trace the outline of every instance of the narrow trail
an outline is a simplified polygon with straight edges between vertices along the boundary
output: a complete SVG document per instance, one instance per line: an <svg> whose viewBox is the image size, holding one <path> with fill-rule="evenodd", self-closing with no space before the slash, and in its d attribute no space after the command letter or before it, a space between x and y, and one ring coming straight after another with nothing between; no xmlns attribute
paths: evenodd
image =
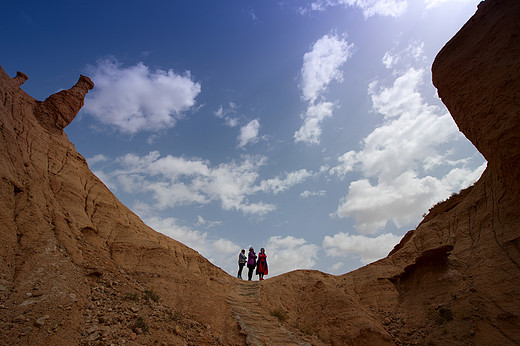
<svg viewBox="0 0 520 346"><path fill-rule="evenodd" d="M297 335L291 332L281 325L278 319L260 306L260 297L261 283L257 281L237 281L234 289L228 298L228 302L231 306L234 316L242 331L246 336L246 343L249 345L306 345L310 346L311 344L303 340Z"/></svg>

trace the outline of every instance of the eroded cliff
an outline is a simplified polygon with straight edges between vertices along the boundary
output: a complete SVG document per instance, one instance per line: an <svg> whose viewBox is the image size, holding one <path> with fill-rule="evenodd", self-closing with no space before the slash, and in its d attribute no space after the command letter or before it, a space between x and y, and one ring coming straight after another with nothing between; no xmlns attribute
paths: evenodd
<svg viewBox="0 0 520 346"><path fill-rule="evenodd" d="M89 169L85 160L68 140L63 130L73 119L82 106L85 95L94 86L89 78L82 76L72 88L54 94L42 102L27 95L20 87L28 77L22 73L11 79L0 67L0 232L2 236L0 256L0 327L3 344L78 344L89 341L104 340L123 342L137 339L141 343L163 340L169 344L187 340L204 343L239 339L238 330L226 302L229 277L193 250L152 230L122 204ZM140 328L138 336L134 331L137 320L160 331L153 339ZM161 303L148 299L150 295L161 298ZM211 314L220 314L221 318L213 320ZM214 329L205 328L211 323Z"/></svg>
<svg viewBox="0 0 520 346"><path fill-rule="evenodd" d="M488 167L476 184L433 208L416 230L410 231L385 259L341 276L334 276L314 271L296 271L258 283L243 283L232 278L191 249L151 229L116 199L101 181L91 173L85 160L68 140L63 130L73 119L83 104L84 96L94 85L83 75L75 86L51 96L43 102L33 99L20 88L27 78L22 72L11 78L0 68L0 251L0 329L3 344L209 344L351 344L449 344L472 345L520 343L520 169L520 2L516 0L487 0L480 5L476 14L440 52L432 68L434 83L460 129L488 160Z"/></svg>

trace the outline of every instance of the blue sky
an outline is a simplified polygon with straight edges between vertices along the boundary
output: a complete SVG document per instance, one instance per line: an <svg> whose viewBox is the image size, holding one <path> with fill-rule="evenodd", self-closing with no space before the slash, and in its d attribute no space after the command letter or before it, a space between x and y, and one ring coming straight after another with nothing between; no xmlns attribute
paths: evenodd
<svg viewBox="0 0 520 346"><path fill-rule="evenodd" d="M485 160L459 131L431 85L430 67L437 52L476 11L477 0L345 0L267 1L13 1L2 5L0 27L4 35L0 63L11 77L19 70L30 76L22 89L41 101L54 92L72 86L83 73L96 83L78 116L65 130L70 140L87 160L92 171L130 208L153 228L193 248L234 276L239 249L266 247L272 276L295 269L315 269L334 274L343 274L385 256L408 230L414 229L431 206L476 181L485 167Z"/></svg>

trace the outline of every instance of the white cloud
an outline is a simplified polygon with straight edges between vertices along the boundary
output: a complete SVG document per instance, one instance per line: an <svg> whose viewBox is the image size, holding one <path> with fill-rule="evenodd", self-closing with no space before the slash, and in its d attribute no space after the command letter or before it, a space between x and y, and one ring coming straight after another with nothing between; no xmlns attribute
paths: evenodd
<svg viewBox="0 0 520 346"><path fill-rule="evenodd" d="M439 178L428 176L420 178L412 171L407 171L396 177L391 181L385 181L379 180L377 184L373 185L366 179L354 181L350 185L348 195L341 201L336 213L340 218L353 217L356 222L356 229L362 234L373 234L386 226L388 221L392 221L397 227L401 227L417 223L423 214L436 202L447 198L453 191L457 191L475 182L483 172L485 165L475 170L456 168L452 169L446 176Z"/></svg>
<svg viewBox="0 0 520 346"><path fill-rule="evenodd" d="M387 51L382 59L382 63L384 64L387 69L402 68L408 69L412 66L417 63L422 63L426 62L427 58L424 54L424 42L410 42L406 48L402 50L397 52L393 50Z"/></svg>
<svg viewBox="0 0 520 346"><path fill-rule="evenodd" d="M200 226L208 228L212 228L213 227L221 224L223 222L219 221L210 221L205 219L200 215L198 215L196 224L194 225L199 226Z"/></svg>
<svg viewBox="0 0 520 346"><path fill-rule="evenodd" d="M326 190L321 190L313 192L306 190L300 194L300 197L305 198L307 198L315 196L322 197L326 195Z"/></svg>
<svg viewBox="0 0 520 346"><path fill-rule="evenodd" d="M258 141L258 137L260 125L259 120L255 119L251 121L246 125L241 128L239 138L238 136L239 147L243 147L247 145L248 144L256 143Z"/></svg>
<svg viewBox="0 0 520 346"><path fill-rule="evenodd" d="M406 11L407 7L407 0L316 0L311 5L311 10L317 11L321 11L333 6L354 6L360 8L366 18L377 15L398 17Z"/></svg>
<svg viewBox="0 0 520 346"><path fill-rule="evenodd" d="M361 235L352 235L340 232L331 237L332 236L325 236L322 245L328 256L337 257L348 257L353 256L360 257L360 259L363 264L367 264L387 256L388 254L399 241L401 238L390 233L382 234L376 237L369 237ZM339 263L332 267L337 270L342 263Z"/></svg>
<svg viewBox="0 0 520 346"><path fill-rule="evenodd" d="M302 98L306 101L314 103L319 96L325 92L329 84L334 80L342 82L343 78L340 68L347 60L352 53L353 44L349 44L343 39L341 39L335 35L331 36L325 35L315 42L310 52L305 53L303 60L303 65L301 70L302 80L300 86L302 93Z"/></svg>
<svg viewBox="0 0 520 346"><path fill-rule="evenodd" d="M238 108L238 107L235 103L231 102L229 102L227 107L225 108L221 105L220 105L218 110L213 113L219 118L224 120L226 125L230 127L235 127L237 126L239 122L237 118L231 116L230 114L235 114Z"/></svg>
<svg viewBox="0 0 520 346"><path fill-rule="evenodd" d="M341 270L345 267L345 263L343 262L337 262L329 268L330 272L333 273L339 274L344 272L344 270Z"/></svg>
<svg viewBox="0 0 520 346"><path fill-rule="evenodd" d="M284 238L280 236L274 236L269 238L265 248L267 256L268 254L269 275L272 276L281 274L292 270L301 269L312 269L316 263L319 247L313 244L307 243L305 239L301 238L296 238L292 236L288 236Z"/></svg>
<svg viewBox="0 0 520 346"><path fill-rule="evenodd" d="M392 87L377 89L377 82L371 83L369 90L373 103L373 109L384 116L384 123L378 127L363 140L361 150L347 152L338 159L339 165L331 169L330 173L342 176L353 171L361 173L364 178L351 182L347 196L341 200L335 215L341 218L354 217L357 231L366 234L373 234L384 228L390 220L400 228L418 221L421 215L434 203L449 196L452 191L457 191L474 182L483 171L483 167L471 169L465 167L466 160L450 160L451 150L440 150L443 145L462 139L453 120L447 112L437 107L426 104L417 90L421 82L424 71L410 68L406 73L396 79ZM433 176L433 170L440 168L445 172L443 176Z"/></svg>
<svg viewBox="0 0 520 346"><path fill-rule="evenodd" d="M321 128L321 124L323 120L327 118L332 117L332 113L334 108L334 103L328 102L322 102L315 105L309 105L306 114L301 118L304 118L304 123L300 129L296 133L295 131L294 137L296 142L305 142L315 144L319 144L319 139L322 132Z"/></svg>
<svg viewBox="0 0 520 346"><path fill-rule="evenodd" d="M105 155L101 154L98 154L92 157L87 159L87 161L89 164L90 165L95 165L101 162L105 162L109 160L108 159Z"/></svg>
<svg viewBox="0 0 520 346"><path fill-rule="evenodd" d="M245 214L263 215L276 209L275 205L261 201L253 202L249 200L260 193L276 194L280 193L314 175L305 169L286 173L285 178L274 178L259 181L258 169L265 164L265 157L244 155L239 163L234 161L213 166L207 161L199 159L189 159L169 155L161 157L159 151L153 151L143 156L127 154L111 162L118 167L110 172L104 172L104 180L112 182L115 188L120 188L124 191L131 194L144 193L155 201L153 208L161 210L178 206L198 204L203 205L215 202L220 203L222 209L239 211Z"/></svg>
<svg viewBox="0 0 520 346"><path fill-rule="evenodd" d="M182 75L177 74L172 70L165 71L160 69L153 71L141 62L133 66L124 67L114 59L100 60L96 66L91 66L89 72L95 84L94 90L87 95L84 110L103 124L114 126L122 132L133 134L143 130L153 131L162 129L166 127L173 127L178 119L182 118L183 113L195 105L195 99L201 90L200 84L193 81L189 72Z"/></svg>
<svg viewBox="0 0 520 346"><path fill-rule="evenodd" d="M275 178L264 180L260 183L261 189L266 192L273 192L273 194L277 194L286 190L291 187L304 181L309 177L313 176L313 174L305 169L301 169L301 170L293 172L287 173L285 179Z"/></svg>
<svg viewBox="0 0 520 346"><path fill-rule="evenodd" d="M300 88L302 92L302 99L309 103L306 113L301 116L304 120L302 127L293 135L296 142L306 142L312 144L318 144L321 133L321 124L324 119L331 117L336 103L320 100L328 89L329 85L332 81L342 82L343 78L341 67L347 60L351 56L353 45L335 35L331 36L325 35L315 42L310 52L305 53L303 60L303 65L301 71L301 79Z"/></svg>

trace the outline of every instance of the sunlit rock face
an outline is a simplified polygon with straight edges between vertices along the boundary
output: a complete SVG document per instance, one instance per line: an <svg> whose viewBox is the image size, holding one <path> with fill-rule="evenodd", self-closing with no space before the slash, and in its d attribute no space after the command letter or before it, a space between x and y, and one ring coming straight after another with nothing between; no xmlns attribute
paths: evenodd
<svg viewBox="0 0 520 346"><path fill-rule="evenodd" d="M139 218L123 205L89 169L87 163L69 141L63 130L74 118L83 105L85 94L95 86L88 77L82 76L74 86L50 96L44 101L35 100L20 88L28 77L20 72L12 79L0 67L0 233L2 240L0 248L0 337L5 345L83 344L104 339L119 343L123 340L149 344L155 340L177 345L189 339L203 344L240 337L232 315L228 312L226 283L230 278L195 251L147 227ZM139 316L148 326L159 321L155 328L157 336L151 341L140 326L137 334L133 330ZM179 322L177 334L171 332L171 316L181 316L187 315ZM160 297L159 303L145 298L146 291L149 297ZM193 323L191 331L180 330ZM211 323L215 330L206 329L206 323ZM220 319L212 320L210 315L220 315Z"/></svg>
<svg viewBox="0 0 520 346"><path fill-rule="evenodd" d="M20 89L28 77L21 72L11 79L0 67L0 318L0 336L4 345L85 344L104 343L228 345L261 344L314 344L355 345L374 344L511 345L520 343L520 183L520 0L489 0L482 3L476 13L438 55L433 66L433 82L460 129L488 160L488 167L477 183L433 208L417 228L409 232L386 258L355 271L339 276L300 270L259 282L248 283L235 280L191 249L151 229L121 203L89 169L85 160L76 150L63 131L81 109L85 95L95 86L88 77L81 76L73 87L50 96L44 101L35 100Z"/></svg>

